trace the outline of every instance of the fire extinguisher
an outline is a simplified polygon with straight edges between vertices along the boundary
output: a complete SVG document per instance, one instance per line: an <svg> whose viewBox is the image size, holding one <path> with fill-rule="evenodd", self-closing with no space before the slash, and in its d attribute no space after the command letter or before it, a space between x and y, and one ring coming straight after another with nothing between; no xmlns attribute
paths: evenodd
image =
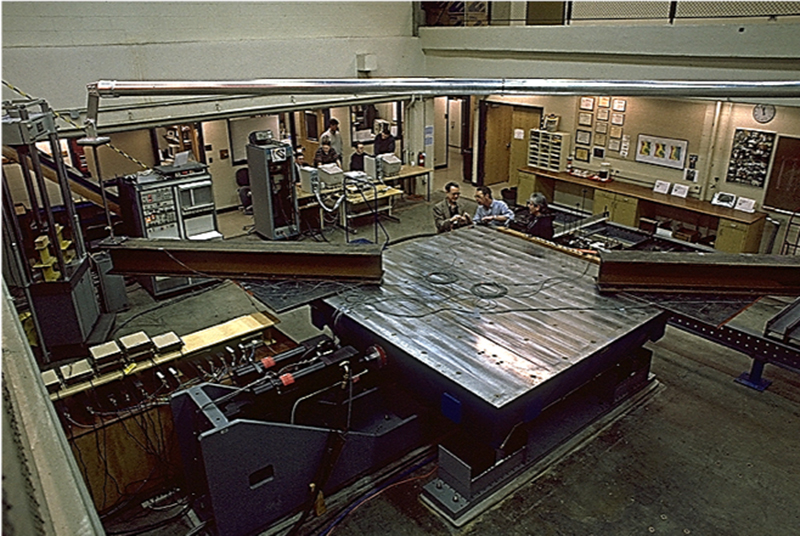
<svg viewBox="0 0 800 536"><path fill-rule="evenodd" d="M419 152L418 157L418 164L420 167L424 167L425 165L425 160L426 156L424 152Z"/></svg>

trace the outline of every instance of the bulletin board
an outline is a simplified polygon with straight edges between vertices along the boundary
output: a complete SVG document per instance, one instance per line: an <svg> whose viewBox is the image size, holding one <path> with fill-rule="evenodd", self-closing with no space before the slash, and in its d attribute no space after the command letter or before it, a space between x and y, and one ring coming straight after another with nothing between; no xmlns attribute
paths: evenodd
<svg viewBox="0 0 800 536"><path fill-rule="evenodd" d="M764 188L768 169L774 146L776 134L772 132L736 128L734 135L733 142L726 180L729 183L739 183L760 188Z"/></svg>
<svg viewBox="0 0 800 536"><path fill-rule="evenodd" d="M768 207L781 209L794 212L800 209L800 138L785 136L778 136L773 163L766 189L766 193L763 204Z"/></svg>

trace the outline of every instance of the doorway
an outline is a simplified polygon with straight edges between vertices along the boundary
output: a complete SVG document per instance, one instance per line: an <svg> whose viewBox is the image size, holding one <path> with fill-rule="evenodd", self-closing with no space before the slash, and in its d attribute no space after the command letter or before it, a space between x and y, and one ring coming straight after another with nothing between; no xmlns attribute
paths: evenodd
<svg viewBox="0 0 800 536"><path fill-rule="evenodd" d="M478 163L479 184L489 185L507 182L517 184L517 170L527 165L527 158L530 129L539 129L543 111L542 107L516 105L483 101L480 107L480 126L482 153Z"/></svg>

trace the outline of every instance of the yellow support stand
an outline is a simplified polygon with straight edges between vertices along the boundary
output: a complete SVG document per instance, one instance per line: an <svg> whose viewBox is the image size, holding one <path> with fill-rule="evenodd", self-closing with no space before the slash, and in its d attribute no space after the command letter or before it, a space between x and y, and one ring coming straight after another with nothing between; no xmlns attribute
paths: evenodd
<svg viewBox="0 0 800 536"><path fill-rule="evenodd" d="M75 255L73 250L69 249L72 245L72 240L65 240L63 237L63 226L59 224L56 224L56 231L59 242L60 247L63 253L64 263L70 263L74 259Z"/></svg>
<svg viewBox="0 0 800 536"><path fill-rule="evenodd" d="M54 269L53 267L56 262L56 258L52 257L49 249L50 241L47 235L40 235L35 241L35 248L38 252L40 261L33 265L33 268L40 269L46 282L50 282L58 280L61 276L60 272Z"/></svg>

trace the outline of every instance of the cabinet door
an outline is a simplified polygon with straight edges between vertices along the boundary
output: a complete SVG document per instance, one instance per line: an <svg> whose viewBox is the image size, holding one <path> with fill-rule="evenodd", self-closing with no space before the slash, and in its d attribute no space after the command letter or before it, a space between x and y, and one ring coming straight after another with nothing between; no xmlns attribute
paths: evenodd
<svg viewBox="0 0 800 536"><path fill-rule="evenodd" d="M715 241L715 249L726 252L733 253L741 253L745 248L747 237L747 225L737 222L721 219L717 229L717 235Z"/></svg>
<svg viewBox="0 0 800 536"><path fill-rule="evenodd" d="M518 176L517 199L517 203L524 206L530 196L536 191L536 176L528 173L519 172Z"/></svg>
<svg viewBox="0 0 800 536"><path fill-rule="evenodd" d="M638 227L638 199L631 197L615 194L614 208L611 216L611 220L617 223L631 227Z"/></svg>
<svg viewBox="0 0 800 536"><path fill-rule="evenodd" d="M593 205L593 214L600 214L607 211L611 214L613 214L615 197L614 193L603 190L596 189L594 190Z"/></svg>
<svg viewBox="0 0 800 536"><path fill-rule="evenodd" d="M734 253L758 253L761 241L765 219L749 224L724 219L720 219L717 231L717 237L715 243L715 249L722 251Z"/></svg>

